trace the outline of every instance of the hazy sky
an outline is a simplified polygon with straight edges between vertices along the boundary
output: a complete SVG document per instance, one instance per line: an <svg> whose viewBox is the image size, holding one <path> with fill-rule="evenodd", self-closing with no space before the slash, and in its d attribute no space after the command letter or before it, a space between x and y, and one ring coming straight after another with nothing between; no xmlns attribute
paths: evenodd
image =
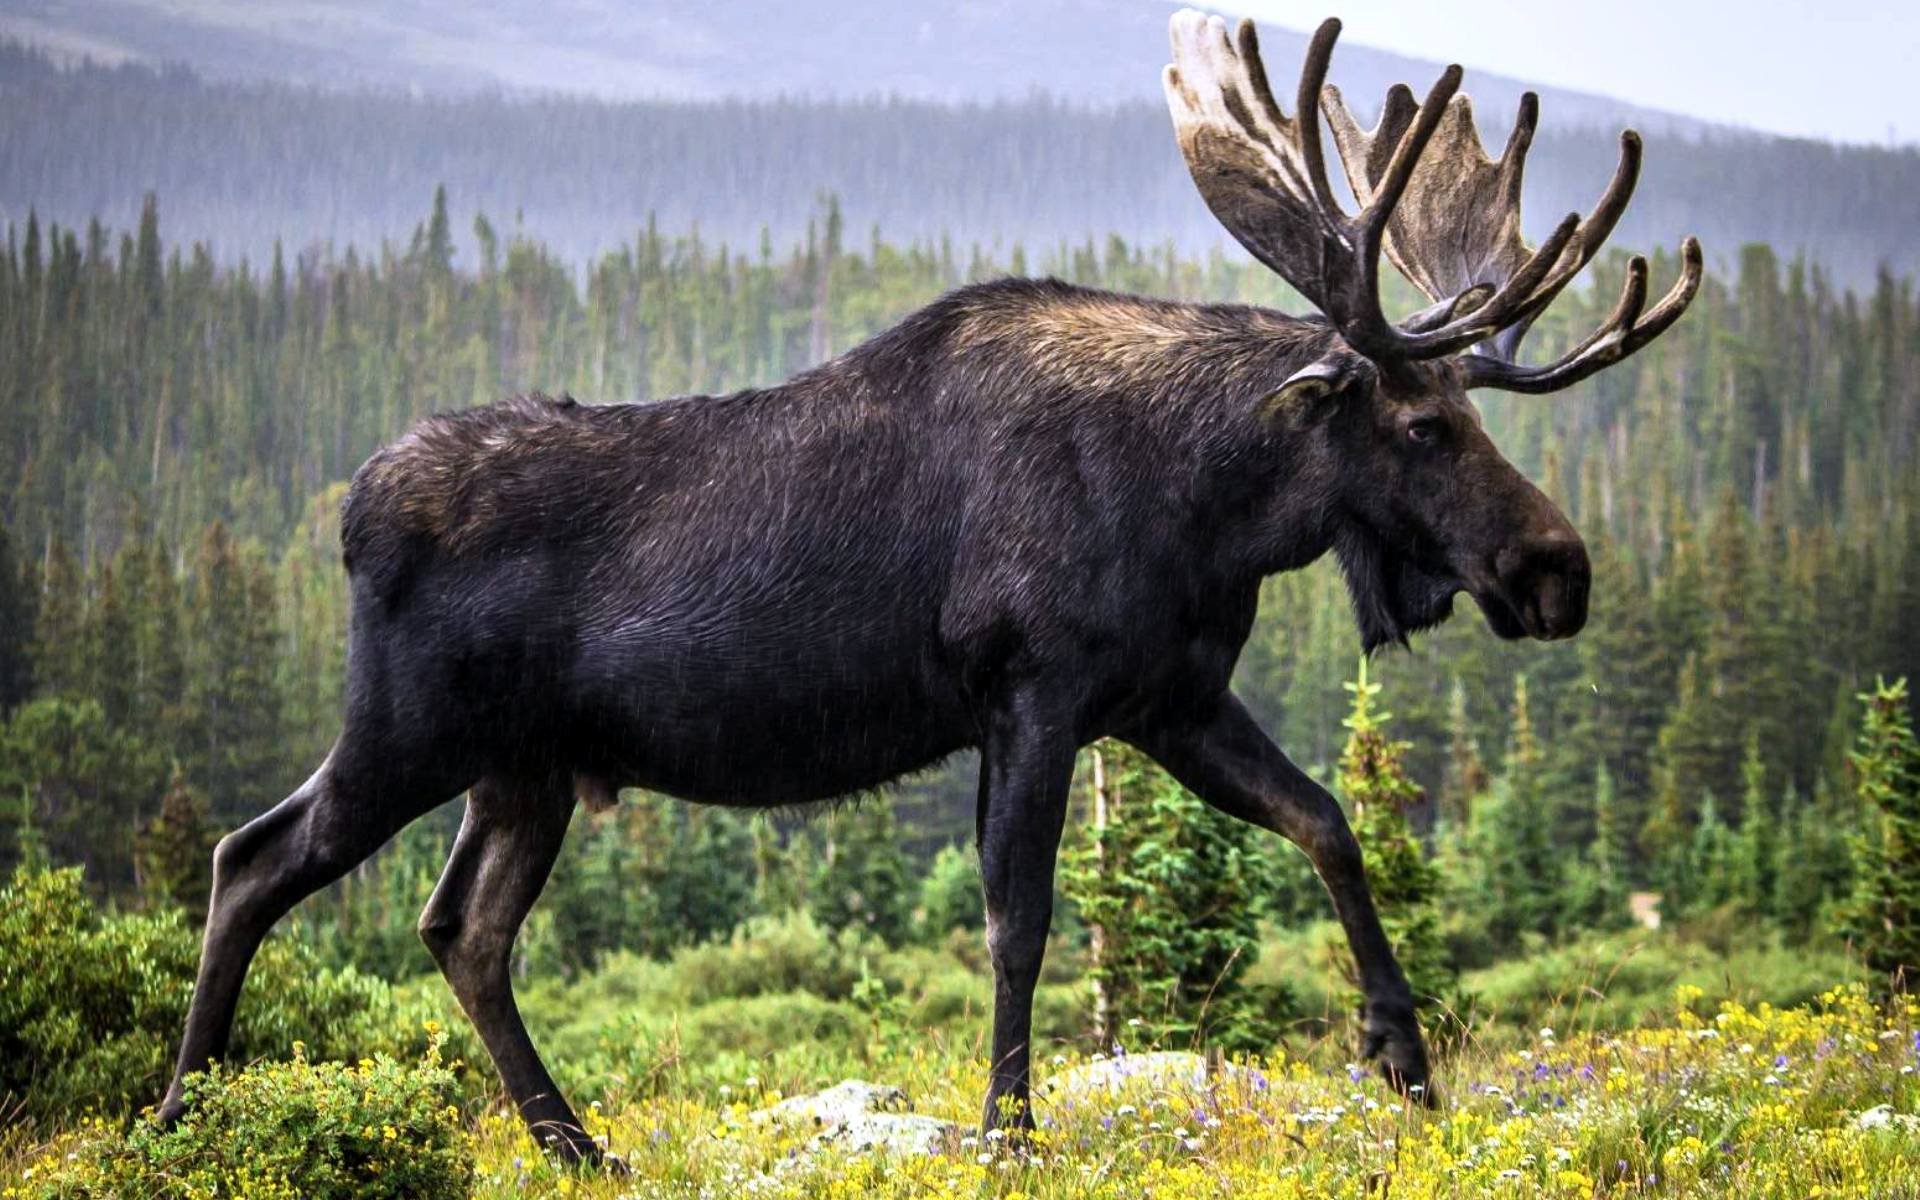
<svg viewBox="0 0 1920 1200"><path fill-rule="evenodd" d="M1239 0L1232 7L1260 19L1308 30L1329 14L1343 17L1346 38L1393 52L1452 61L1535 81L1632 99L1635 103L1782 133L1864 142L1920 141L1920 5L1911 0L1828 0L1823 4L1788 0L1591 0L1575 4L1541 0L1497 0L1468 4L1423 0Z"/></svg>

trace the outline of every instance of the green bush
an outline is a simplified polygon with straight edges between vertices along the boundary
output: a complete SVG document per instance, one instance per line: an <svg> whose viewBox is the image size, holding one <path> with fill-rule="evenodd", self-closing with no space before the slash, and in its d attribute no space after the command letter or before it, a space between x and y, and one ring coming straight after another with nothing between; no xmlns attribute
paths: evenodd
<svg viewBox="0 0 1920 1200"><path fill-rule="evenodd" d="M157 1100L168 1079L176 1040L183 1025L199 954L198 936L176 911L154 914L104 914L85 893L79 870L22 871L0 893L0 1109L40 1124L85 1111L118 1116ZM444 1006L422 999L400 1000L386 983L350 970L321 969L308 947L270 939L255 960L237 1014L228 1062L285 1055L296 1040L304 1040L311 1057L356 1059L379 1051L411 1060L425 1050L424 1021L445 1016ZM476 1061L476 1047L463 1020L453 1049L467 1062Z"/></svg>
<svg viewBox="0 0 1920 1200"><path fill-rule="evenodd" d="M984 928L984 903L977 856L973 851L952 845L942 847L931 861L922 880L916 919L922 940L931 943L941 941L954 929L978 931Z"/></svg>
<svg viewBox="0 0 1920 1200"><path fill-rule="evenodd" d="M734 930L729 938L680 949L672 955L667 998L682 1004L699 1004L725 998L776 992L806 991L831 999L846 999L872 963L887 953L884 943L859 925L831 931L807 911L797 910L775 917L759 917Z"/></svg>
<svg viewBox="0 0 1920 1200"><path fill-rule="evenodd" d="M1589 935L1469 974L1465 983L1476 998L1475 1027L1484 1035L1495 1035L1500 1024L1524 1032L1545 1024L1560 1030L1621 1029L1657 1021L1671 1013L1674 987L1684 984L1698 988L1710 1006L1728 999L1786 1007L1810 1002L1839 981L1861 978L1862 972L1839 948L1814 944L1786 945L1778 934L1744 920L1745 937L1730 945L1719 934L1728 917L1716 917L1698 926L1691 923L1660 931L1633 930L1603 935Z"/></svg>
<svg viewBox="0 0 1920 1200"><path fill-rule="evenodd" d="M384 1055L352 1065L294 1061L266 1064L228 1077L218 1069L189 1078L189 1116L171 1131L142 1120L123 1138L113 1124L99 1118L55 1139L23 1174L21 1194L31 1200L197 1200L241 1196L256 1200L448 1200L471 1194L473 1152L457 1104L455 1075L440 1063L438 1036L418 1063L404 1065Z"/></svg>

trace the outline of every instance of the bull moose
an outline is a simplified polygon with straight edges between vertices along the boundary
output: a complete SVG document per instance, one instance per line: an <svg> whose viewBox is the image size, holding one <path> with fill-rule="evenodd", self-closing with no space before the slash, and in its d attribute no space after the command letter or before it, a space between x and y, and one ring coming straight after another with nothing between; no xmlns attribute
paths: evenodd
<svg viewBox="0 0 1920 1200"><path fill-rule="evenodd" d="M249 961L274 922L430 809L466 791L465 823L418 927L527 1123L568 1161L600 1157L530 1043L510 988L509 950L557 855L574 809L633 785L708 804L759 807L815 802L873 789L969 747L981 753L976 825L995 989L985 1126L1028 1124L1030 1008L1050 923L1053 872L1078 748L1109 735L1137 745L1211 806L1292 839L1309 855L1344 925L1364 992L1363 1049L1402 1090L1422 1093L1430 1071L1410 991L1377 918L1357 845L1338 803L1269 741L1228 686L1266 576L1336 555L1367 651L1443 622L1464 591L1501 638L1565 639L1586 621L1590 568L1582 541L1561 511L1496 451L1466 394L1473 387L1551 393L1627 357L1673 324L1698 291L1703 257L1688 238L1677 283L1649 308L1647 261L1633 257L1612 316L1553 363L1522 366L1516 352L1527 327L1596 254L1624 208L1639 172L1640 141L1624 133L1617 169L1589 216L1570 215L1531 250L1520 233L1518 193L1538 103L1527 95L1501 157L1486 157L1455 65L1419 101L1397 86L1368 130L1324 80L1340 24L1330 19L1311 38L1291 117L1272 96L1252 27L1189 11L1174 15L1164 83L1178 141L1199 191L1225 228L1320 311L1304 318L1242 305L1179 303L1015 278L955 290L845 354L773 388L599 407L537 396L426 418L359 468L344 504L342 541L352 603L344 725L324 763L289 798L220 841L197 981L162 1121L182 1114L182 1079L223 1051ZM1395 322L1383 313L1377 276L1382 251L1434 303ZM1323 109L1358 212L1330 187L1320 122Z"/></svg>

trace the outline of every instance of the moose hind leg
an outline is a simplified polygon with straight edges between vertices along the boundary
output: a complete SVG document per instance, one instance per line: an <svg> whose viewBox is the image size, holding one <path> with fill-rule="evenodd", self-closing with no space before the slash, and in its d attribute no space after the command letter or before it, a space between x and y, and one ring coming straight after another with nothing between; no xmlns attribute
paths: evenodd
<svg viewBox="0 0 1920 1200"><path fill-rule="evenodd" d="M157 1115L164 1125L177 1120L184 1111L184 1077L203 1069L226 1050L241 988L255 953L267 933L293 906L362 862L406 824L458 790L375 788L366 773L346 767L338 745L312 777L281 803L220 840L213 857L213 886L200 961L175 1072Z"/></svg>
<svg viewBox="0 0 1920 1200"><path fill-rule="evenodd" d="M990 1074L982 1125L988 1131L1010 1125L1017 1136L1034 1125L1030 1104L1031 1014L1050 924L1055 859L1062 832L1076 749L1072 742L1050 731L1045 721L1018 711L997 715L983 752L976 829L982 874L989 954L995 976Z"/></svg>
<svg viewBox="0 0 1920 1200"><path fill-rule="evenodd" d="M564 840L575 799L566 780L521 785L488 778L469 793L466 816L443 875L420 919L420 933L461 1005L481 1037L514 1104L536 1138L569 1162L599 1161L602 1156L544 1066L525 1028L511 988L510 953L517 933L544 886Z"/></svg>

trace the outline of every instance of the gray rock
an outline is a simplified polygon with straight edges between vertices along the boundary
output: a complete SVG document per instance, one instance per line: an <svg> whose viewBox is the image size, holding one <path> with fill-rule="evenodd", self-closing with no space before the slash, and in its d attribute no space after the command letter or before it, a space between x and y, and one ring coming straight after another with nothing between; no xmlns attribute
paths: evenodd
<svg viewBox="0 0 1920 1200"><path fill-rule="evenodd" d="M784 1124L808 1124L822 1128L843 1125L854 1118L879 1113L905 1112L909 1107L907 1093L896 1087L869 1083L861 1080L847 1080L821 1092L788 1098L751 1114L752 1121Z"/></svg>
<svg viewBox="0 0 1920 1200"><path fill-rule="evenodd" d="M880 1150L898 1154L927 1154L955 1148L962 1128L955 1122L909 1112L908 1096L899 1088L850 1079L821 1092L790 1098L750 1114L750 1121L816 1128L818 1132L810 1144L815 1148L830 1144L856 1151Z"/></svg>
<svg viewBox="0 0 1920 1200"><path fill-rule="evenodd" d="M857 1115L845 1122L822 1131L813 1141L817 1145L829 1143L856 1151L882 1150L895 1154L931 1154L956 1149L962 1133L962 1127L954 1122L921 1114L875 1113Z"/></svg>
<svg viewBox="0 0 1920 1200"><path fill-rule="evenodd" d="M1211 1072L1206 1057L1190 1052L1162 1051L1138 1054L1125 1054L1090 1062L1049 1078L1040 1086L1039 1093L1050 1100L1131 1094L1137 1091L1179 1088L1202 1090L1228 1083L1244 1083L1248 1077L1248 1067L1224 1062Z"/></svg>

